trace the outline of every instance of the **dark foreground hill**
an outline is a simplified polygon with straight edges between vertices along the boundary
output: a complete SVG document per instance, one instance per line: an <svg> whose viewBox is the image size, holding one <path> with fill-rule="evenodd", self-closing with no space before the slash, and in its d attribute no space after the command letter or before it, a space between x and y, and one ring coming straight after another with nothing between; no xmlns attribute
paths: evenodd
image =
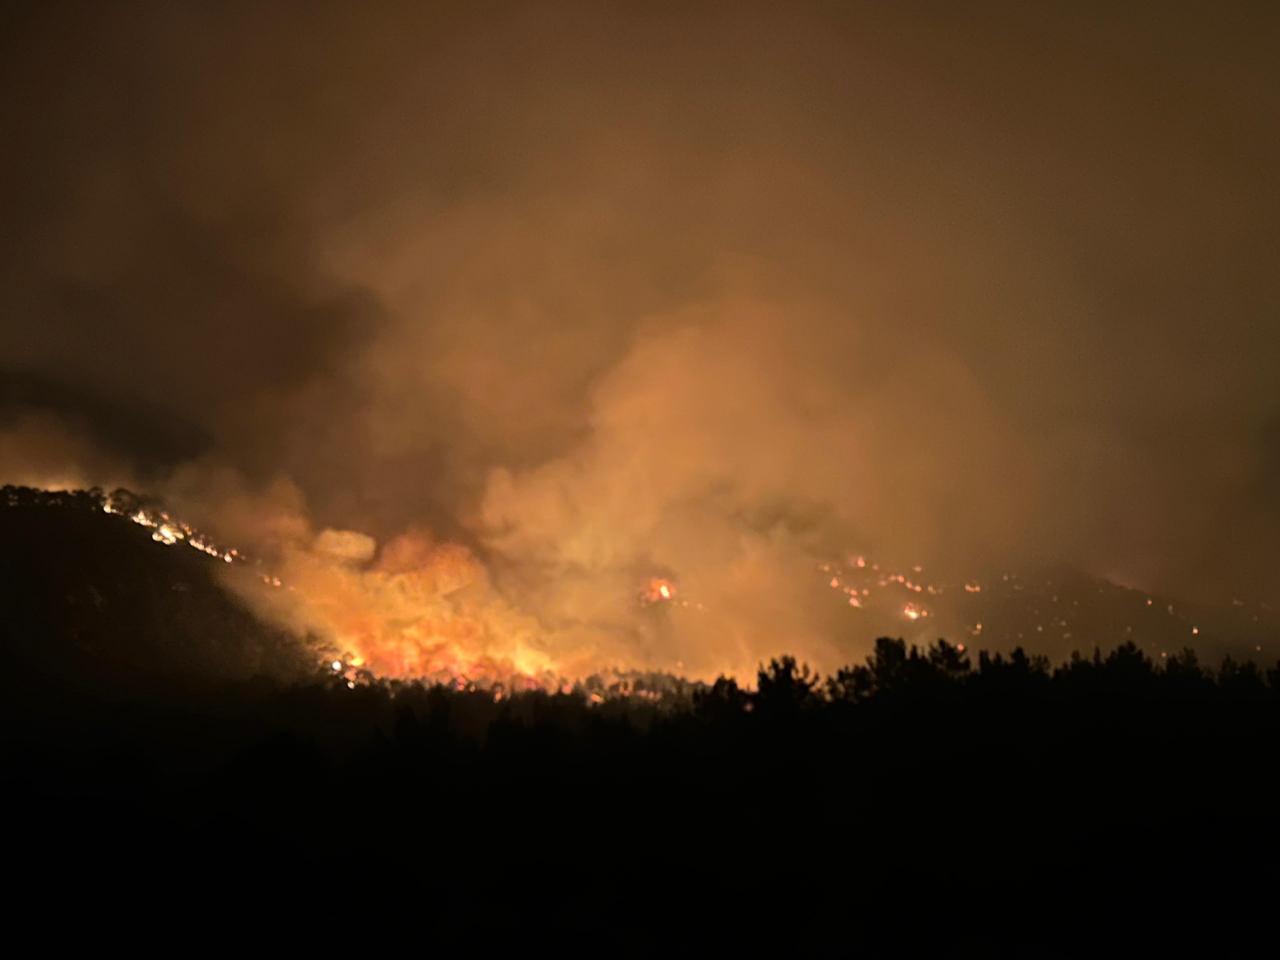
<svg viewBox="0 0 1280 960"><path fill-rule="evenodd" d="M44 675L72 684L125 686L247 678L263 675L298 679L312 671L318 658L284 632L266 627L236 602L216 581L219 563L197 550L163 550L151 541L148 531L124 517L105 514L97 493L52 493L9 487L0 492L0 648L11 671L21 671L30 681Z"/></svg>
<svg viewBox="0 0 1280 960"><path fill-rule="evenodd" d="M182 926L180 946L237 923L267 920L301 934L358 932L366 946L391 933L428 953L457 938L476 951L753 952L782 941L785 955L1102 955L1200 943L1217 956L1239 952L1246 934L1268 929L1280 874L1276 749L1280 741L1280 673L1233 661L1207 671L1186 654L1155 662L1133 645L1051 666L1028 656L971 656L943 643L924 651L884 639L869 660L822 682L784 658L763 670L753 693L726 681L665 702L529 693L510 698L401 684L348 687L337 678L261 679L222 670L192 679L226 652L217 642L238 622L191 572L179 592L109 535L111 562L91 561L93 531L68 515L45 527L28 517L6 530L59 529L30 548L44 568L8 561L8 640L17 644L0 679L1 779L9 917L70 916L91 932L124 924L132 932ZM136 630L141 661L208 621L182 612L197 597L222 628L192 646L187 668L138 676L135 655L103 658L95 638ZM166 615L144 614L133 583L146 583Z"/></svg>

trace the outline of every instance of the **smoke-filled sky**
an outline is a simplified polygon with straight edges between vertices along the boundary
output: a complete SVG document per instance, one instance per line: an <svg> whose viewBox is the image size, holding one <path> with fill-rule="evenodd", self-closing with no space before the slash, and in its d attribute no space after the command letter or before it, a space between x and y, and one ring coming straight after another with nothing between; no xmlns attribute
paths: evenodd
<svg viewBox="0 0 1280 960"><path fill-rule="evenodd" d="M866 640L806 609L814 559L850 550L956 570L1060 558L1119 581L1204 599L1280 598L1280 269L1280 10L1273 3L1076 3L609 4L6 3L0 13L0 479L51 484L125 482L160 493L228 536L268 551L303 542L353 575L384 544L458 543L472 554L507 617L572 648L668 662L741 663L788 645L813 652ZM662 624L633 601L649 576L669 577L709 612Z"/></svg>

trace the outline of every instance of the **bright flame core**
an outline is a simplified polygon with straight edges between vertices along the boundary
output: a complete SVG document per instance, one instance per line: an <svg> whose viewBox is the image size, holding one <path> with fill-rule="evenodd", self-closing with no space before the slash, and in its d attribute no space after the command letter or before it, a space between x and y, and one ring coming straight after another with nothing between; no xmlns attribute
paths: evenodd
<svg viewBox="0 0 1280 960"><path fill-rule="evenodd" d="M674 582L664 578L651 578L641 596L642 603L655 604L670 601L675 598L677 592Z"/></svg>

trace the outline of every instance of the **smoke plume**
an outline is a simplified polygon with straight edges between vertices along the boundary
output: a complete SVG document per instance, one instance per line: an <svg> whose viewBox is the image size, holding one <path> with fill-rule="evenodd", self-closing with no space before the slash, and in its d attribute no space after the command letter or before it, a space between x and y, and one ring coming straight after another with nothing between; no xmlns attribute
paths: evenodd
<svg viewBox="0 0 1280 960"><path fill-rule="evenodd" d="M0 479L50 485L127 484L158 493L193 522L259 557L285 588L227 574L262 614L395 671L645 665L703 675L748 669L785 648L827 667L863 653L872 641L839 605L821 602L818 563L850 552L955 572L1057 557L1121 581L1213 600L1242 594L1278 600L1277 272L1276 12L1250 5L1161 4L1099 13L1068 3L1033 21L1019 4L603 5L8 4L1 33L4 232L0 239ZM641 595L655 576L674 587L673 602L645 603Z"/></svg>

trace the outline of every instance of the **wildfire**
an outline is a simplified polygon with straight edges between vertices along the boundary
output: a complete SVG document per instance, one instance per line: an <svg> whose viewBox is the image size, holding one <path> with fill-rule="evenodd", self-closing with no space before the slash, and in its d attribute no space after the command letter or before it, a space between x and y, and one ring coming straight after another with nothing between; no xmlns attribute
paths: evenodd
<svg viewBox="0 0 1280 960"><path fill-rule="evenodd" d="M350 688L373 677L420 678L490 684L501 682L517 687L547 687L554 663L533 642L534 629L486 593L482 569L466 549L453 544L433 544L418 535L406 535L387 543L378 562L366 567L337 561L316 550L286 548L278 571L266 570L256 560L257 576L228 581L269 619L322 640L322 646L342 653L320 661ZM181 542L225 564L248 561L238 549L226 548L164 510L139 504L134 496L122 490L103 499L102 510L150 530L152 541L168 547ZM653 581L655 600L670 600L676 591L670 581ZM251 582L268 587L267 599L247 588Z"/></svg>
<svg viewBox="0 0 1280 960"><path fill-rule="evenodd" d="M664 578L651 578L641 595L642 602L648 605L672 601L676 596L677 592L674 582Z"/></svg>
<svg viewBox="0 0 1280 960"><path fill-rule="evenodd" d="M316 641L317 668L351 689L378 678L417 679L449 684L460 690L483 690L499 700L520 689L577 690L567 676L606 675L589 642L570 652L539 622L511 607L490 582L487 568L467 548L411 531L380 545L359 531L324 530L314 535L307 531L272 549L270 561L246 558L239 550L224 547L166 511L128 494L113 494L102 501L102 510L144 527L156 543L169 547L181 542L232 568L225 580L268 620ZM939 630L949 625L951 614L943 594L973 595L985 592L977 578L931 582L921 564L895 569L858 554L843 554L815 564L828 587L862 618L899 617L909 622L938 621ZM705 611L666 575L641 580L639 606L661 605ZM1036 586L1008 573L988 584L989 590L1013 594ZM1001 630L967 617L955 627L972 642ZM1139 597L1153 613L1184 619L1169 605ZM1049 631L1068 629L1066 617L1048 619ZM1203 628L1183 620L1183 629L1200 638ZM623 696L649 695L641 691L622 691ZM971 617L976 600L965 605Z"/></svg>
<svg viewBox="0 0 1280 960"><path fill-rule="evenodd" d="M188 524L177 520L165 511L155 511L131 505L132 496L123 491L118 491L102 500L102 511L108 514L124 516L132 522L151 530L152 540L169 547L181 541L207 555L230 564L241 558L238 550L221 548Z"/></svg>

